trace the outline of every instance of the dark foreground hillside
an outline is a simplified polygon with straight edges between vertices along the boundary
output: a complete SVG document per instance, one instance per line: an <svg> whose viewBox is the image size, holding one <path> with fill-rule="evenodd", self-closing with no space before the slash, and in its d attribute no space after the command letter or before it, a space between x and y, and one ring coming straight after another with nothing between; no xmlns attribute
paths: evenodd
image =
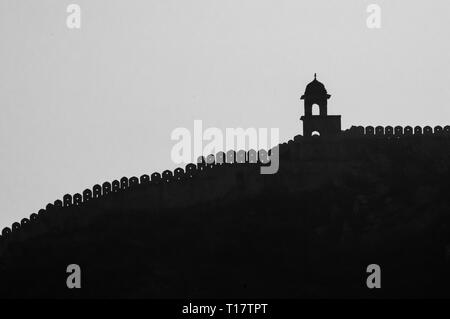
<svg viewBox="0 0 450 319"><path fill-rule="evenodd" d="M259 175L258 164L230 164L216 165L184 174L180 180L174 177L128 186L115 192L65 207L52 206L1 236L0 297L142 297L156 298L173 297L187 298L204 297L263 297L286 298L313 297L450 297L450 138L436 136L411 137L396 138L302 138L280 146L280 171L273 175ZM82 288L69 290L66 286L66 267L70 264L79 264L82 272ZM369 290L366 285L366 267L370 264L380 264L382 289Z"/></svg>

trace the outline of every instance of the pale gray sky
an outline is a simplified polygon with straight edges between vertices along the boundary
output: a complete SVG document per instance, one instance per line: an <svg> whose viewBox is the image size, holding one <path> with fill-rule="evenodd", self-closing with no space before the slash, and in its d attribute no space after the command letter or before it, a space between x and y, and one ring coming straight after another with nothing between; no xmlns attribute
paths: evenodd
<svg viewBox="0 0 450 319"><path fill-rule="evenodd" d="M176 168L169 155L174 143L169 137L175 127L193 128L194 119L202 119L205 127L279 127L281 142L301 133L300 117L302 108L299 98L315 71L332 96L329 102L329 113L342 115L343 129L353 125L445 125L450 123L450 62L449 58L450 2L446 0L340 1L256 0L0 0L0 145L1 149L0 184L0 229L29 215L67 193L75 193L107 180ZM82 11L81 30L71 30L66 27L66 7L71 3L80 4ZM382 28L374 30L366 27L366 8L369 3L378 3L382 10Z"/></svg>

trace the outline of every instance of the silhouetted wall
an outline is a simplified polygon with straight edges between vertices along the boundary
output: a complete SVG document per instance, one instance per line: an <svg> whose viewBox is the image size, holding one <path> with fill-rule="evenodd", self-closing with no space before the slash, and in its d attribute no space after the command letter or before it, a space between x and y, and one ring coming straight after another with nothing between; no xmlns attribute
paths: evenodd
<svg viewBox="0 0 450 319"><path fill-rule="evenodd" d="M231 150L226 153L221 152L206 158L201 157L197 164L189 164L184 168L177 168L173 171L167 170L161 173L154 173L131 178L123 177L118 180L95 185L91 189L87 189L80 193L64 195L62 199L49 204L43 209L2 230L0 238L0 255L10 242L23 241L53 229L64 230L73 227L73 220L82 225L101 213L104 209L90 209L89 217L79 213L72 220L64 217L74 215L84 206L97 207L110 209L121 208L123 195L138 199L145 197L146 200L127 201L127 208L135 210L150 211L168 207L184 207L231 196L236 198L256 194L269 185L268 176L260 174L260 166L269 164L267 151L262 150L258 152L254 150L236 152ZM270 181L277 180L277 184L289 186L292 179L302 178L309 185L319 184L316 174L317 170L328 170L330 176L338 176L341 171L342 161L352 161L362 156L377 156L368 154L364 149L367 143L361 143L361 138L369 142L371 136L380 150L389 146L389 142L401 138L414 147L420 143L417 137L440 139L450 137L450 126L422 127L380 126L374 127L353 126L349 129L341 132L340 136L326 138L322 137L305 137L298 135L294 139L279 145L280 155L280 171ZM335 159L336 164L320 167L320 161ZM349 143L355 143L349 148Z"/></svg>

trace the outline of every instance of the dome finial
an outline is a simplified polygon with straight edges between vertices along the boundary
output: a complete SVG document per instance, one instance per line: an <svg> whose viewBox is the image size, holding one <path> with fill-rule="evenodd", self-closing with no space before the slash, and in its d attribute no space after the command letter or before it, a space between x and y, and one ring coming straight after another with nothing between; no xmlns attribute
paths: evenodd
<svg viewBox="0 0 450 319"><path fill-rule="evenodd" d="M316 80L316 73L314 73L314 80Z"/></svg>

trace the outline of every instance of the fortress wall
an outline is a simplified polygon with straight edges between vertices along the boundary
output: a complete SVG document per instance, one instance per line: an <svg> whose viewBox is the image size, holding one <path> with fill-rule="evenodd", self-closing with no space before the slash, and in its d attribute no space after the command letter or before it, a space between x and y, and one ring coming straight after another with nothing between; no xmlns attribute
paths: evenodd
<svg viewBox="0 0 450 319"><path fill-rule="evenodd" d="M321 183L317 179L318 173L328 173L320 175L339 181L339 177L350 165L360 165L358 160L378 160L371 150L376 149L383 153L390 147L395 147L398 138L412 138L409 143L412 152L421 152L426 156L427 146L435 143L428 139L424 142L416 137L425 137L438 138L436 143L440 143L442 137L450 137L450 126L422 127L381 126L373 127L352 126L338 137L330 138L296 136L293 140L280 144L279 148L281 160L279 173L272 175L260 175L260 166L268 163L267 151L246 151L220 153L199 159L198 164L189 164L184 168L178 168L174 170L128 178L124 177L114 181L96 185L80 193L64 195L62 199L49 204L43 209L2 230L0 237L0 254L10 241L20 242L49 231L61 231L72 229L81 224L87 224L91 220L107 211L122 212L126 210L155 212L164 207L174 208L227 199L254 195L274 185L289 190L290 185L296 185L300 179L309 187L315 183ZM89 214L79 214L85 206L89 206ZM360 141L361 137L367 138L362 147ZM448 169L448 165L442 162L443 170Z"/></svg>

